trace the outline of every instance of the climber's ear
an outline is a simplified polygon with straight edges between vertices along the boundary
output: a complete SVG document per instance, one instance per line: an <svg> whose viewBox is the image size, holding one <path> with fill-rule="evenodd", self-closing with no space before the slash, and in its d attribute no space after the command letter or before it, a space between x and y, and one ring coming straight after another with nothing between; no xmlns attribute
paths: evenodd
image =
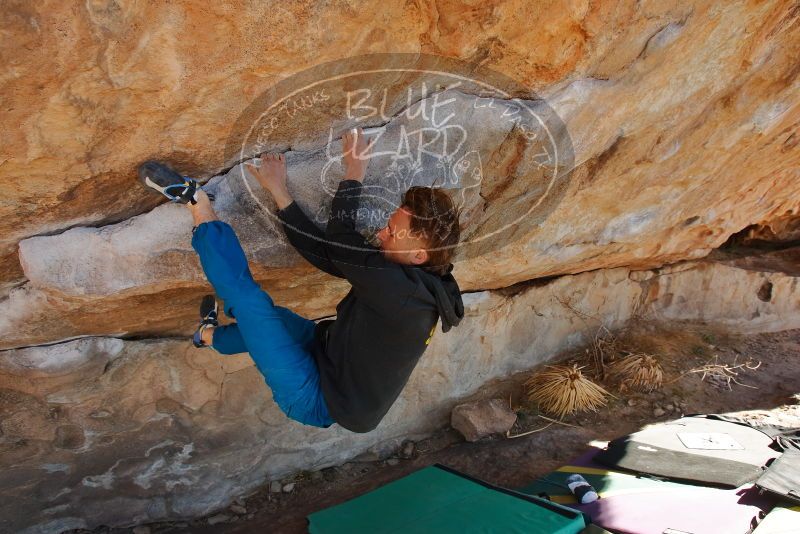
<svg viewBox="0 0 800 534"><path fill-rule="evenodd" d="M418 249L411 252L410 260L413 265L420 265L424 264L428 261L429 257L428 253L426 249Z"/></svg>

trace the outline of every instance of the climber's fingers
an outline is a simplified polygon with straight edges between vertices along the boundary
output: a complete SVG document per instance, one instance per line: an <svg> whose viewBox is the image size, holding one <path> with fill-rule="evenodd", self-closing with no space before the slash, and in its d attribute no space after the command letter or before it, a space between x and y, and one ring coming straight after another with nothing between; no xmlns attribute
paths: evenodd
<svg viewBox="0 0 800 534"><path fill-rule="evenodd" d="M352 151L353 147L352 139L352 135L350 131L343 133L342 139L343 145L342 149L345 154Z"/></svg>
<svg viewBox="0 0 800 534"><path fill-rule="evenodd" d="M256 178L258 175L258 167L250 163L246 163L245 166L246 171L248 171L252 177Z"/></svg>
<svg viewBox="0 0 800 534"><path fill-rule="evenodd" d="M362 159L366 157L373 147L376 140L376 138L367 138L363 132L362 127L357 127L345 132L342 137L343 141L343 153L351 153L358 159Z"/></svg>
<svg viewBox="0 0 800 534"><path fill-rule="evenodd" d="M376 142L377 138L373 137L374 138L370 138L365 150L364 151L364 155L365 155L369 154L372 150Z"/></svg>

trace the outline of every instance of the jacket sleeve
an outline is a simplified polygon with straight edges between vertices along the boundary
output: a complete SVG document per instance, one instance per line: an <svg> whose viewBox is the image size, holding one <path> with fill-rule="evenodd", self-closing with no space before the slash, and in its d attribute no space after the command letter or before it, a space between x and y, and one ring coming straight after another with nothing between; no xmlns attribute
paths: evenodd
<svg viewBox="0 0 800 534"><path fill-rule="evenodd" d="M290 205L283 209L278 211L278 215L288 239L294 248L310 263L319 269L336 277L344 278L344 274L336 267L328 256L325 234L310 220L297 203L293 201Z"/></svg>
<svg viewBox="0 0 800 534"><path fill-rule="evenodd" d="M387 311L404 305L407 298L417 290L417 283L406 274L404 266L387 260L381 251L368 243L356 229L356 221L363 184L354 180L343 180L340 184L332 202L331 211L325 235L328 240L327 249L329 258L351 284L357 296L363 299L376 309Z"/></svg>

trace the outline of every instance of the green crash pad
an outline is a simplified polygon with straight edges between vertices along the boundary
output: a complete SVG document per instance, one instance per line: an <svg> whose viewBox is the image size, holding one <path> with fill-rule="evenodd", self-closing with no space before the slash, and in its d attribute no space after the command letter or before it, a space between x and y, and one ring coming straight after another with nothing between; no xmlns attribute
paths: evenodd
<svg viewBox="0 0 800 534"><path fill-rule="evenodd" d="M465 532L504 533L578 534L590 522L582 513L546 500L498 487L468 476L442 465L437 464L425 468L359 497L308 516L310 534L393 533L412 533L461 534Z"/></svg>

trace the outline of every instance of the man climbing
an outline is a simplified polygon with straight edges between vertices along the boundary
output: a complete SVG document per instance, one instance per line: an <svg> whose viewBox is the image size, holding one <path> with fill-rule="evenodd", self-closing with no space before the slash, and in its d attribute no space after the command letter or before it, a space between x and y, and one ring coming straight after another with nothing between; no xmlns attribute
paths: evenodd
<svg viewBox="0 0 800 534"><path fill-rule="evenodd" d="M451 254L460 237L458 214L447 194L437 188L411 187L378 236L380 248L372 247L356 229L355 220L371 147L358 129L343 136L343 160L345 173L332 202L331 213L325 232L313 224L288 193L284 155L263 154L259 168L248 164L246 168L273 197L288 240L306 260L325 272L349 281L353 288L337 306L337 319L315 323L277 305L253 280L243 250L231 226L218 220L207 195L192 179L184 178L161 163L147 161L138 168L141 182L174 201L187 204L194 221L192 245L217 296L224 301L225 313L237 322L219 327L215 299L208 295L201 306L201 324L194 336L195 346L210 346L222 354L249 353L272 391L275 402L289 418L308 425L327 428L335 422L354 432L368 432L377 426L401 392L433 334L439 318L445 333L461 321L464 311L458 286L452 275Z"/></svg>

